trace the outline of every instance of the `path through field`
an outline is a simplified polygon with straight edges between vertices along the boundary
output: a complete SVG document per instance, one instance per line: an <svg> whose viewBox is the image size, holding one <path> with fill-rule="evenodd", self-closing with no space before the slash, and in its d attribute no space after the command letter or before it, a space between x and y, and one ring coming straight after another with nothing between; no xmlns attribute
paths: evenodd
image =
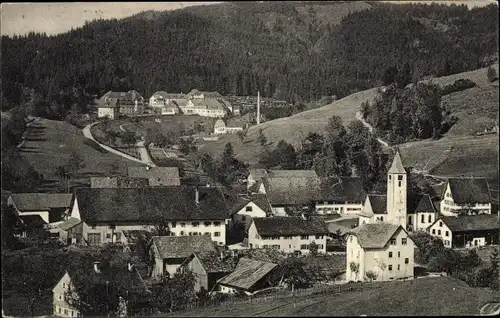
<svg viewBox="0 0 500 318"><path fill-rule="evenodd" d="M365 120L361 114L360 110L359 112L358 110L356 113L356 119L357 119L363 123L363 125L369 129L369 132L373 134L373 127L367 122ZM377 141L383 146L385 147L389 147L389 144L380 138L377 137Z"/></svg>

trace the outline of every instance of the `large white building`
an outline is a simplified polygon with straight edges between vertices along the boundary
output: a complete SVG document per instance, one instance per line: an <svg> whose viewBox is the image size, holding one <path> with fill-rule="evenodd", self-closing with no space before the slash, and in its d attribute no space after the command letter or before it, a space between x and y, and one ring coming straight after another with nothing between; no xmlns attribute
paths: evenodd
<svg viewBox="0 0 500 318"><path fill-rule="evenodd" d="M413 278L414 256L414 244L406 230L408 225L407 206L407 175L402 163L399 151L397 151L388 173L385 217L375 216L374 212L378 212L380 208L373 205L369 197L367 198L372 215L363 219L358 227L350 231L347 238L347 252L346 279L350 281L366 280L373 279L374 275L378 281Z"/></svg>
<svg viewBox="0 0 500 318"><path fill-rule="evenodd" d="M248 244L250 248L263 248L276 249L288 253L300 252L302 254L309 254L309 245L313 242L318 245L318 253L326 253L326 239L329 233L328 227L321 217L307 216L304 215L296 217L276 217L254 218L248 230Z"/></svg>
<svg viewBox="0 0 500 318"><path fill-rule="evenodd" d="M487 180L483 178L450 178L447 182L442 201L440 203L440 210L442 215L450 216L456 215L461 210L468 210L477 214L491 214L492 204L491 194Z"/></svg>

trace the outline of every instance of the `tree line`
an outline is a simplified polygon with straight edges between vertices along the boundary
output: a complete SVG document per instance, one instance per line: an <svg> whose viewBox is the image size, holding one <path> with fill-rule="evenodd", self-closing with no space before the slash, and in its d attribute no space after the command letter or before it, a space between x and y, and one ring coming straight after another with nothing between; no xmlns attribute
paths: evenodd
<svg viewBox="0 0 500 318"><path fill-rule="evenodd" d="M20 103L27 90L32 93L34 106L33 111L39 116L55 119L62 119L71 111L84 111L95 95L99 96L109 90L124 91L135 89L147 97L159 89L174 92L186 92L193 88L218 91L226 95L255 95L258 90L265 96L296 103L318 100L323 96L336 95L340 98L356 91L379 85L384 71L393 66L402 67L407 63L412 66L412 78L419 79L427 75L443 76L487 66L489 57L497 51L496 31L498 27L497 8L494 4L469 10L465 6L408 4L402 5L374 5L371 9L348 14L338 26L313 10L297 10L301 5L311 8L309 4L287 2L283 3L243 4L230 3L158 13L149 20L140 15L122 20L97 20L65 33L54 36L31 33L24 36L2 37L2 109L9 109Z"/></svg>

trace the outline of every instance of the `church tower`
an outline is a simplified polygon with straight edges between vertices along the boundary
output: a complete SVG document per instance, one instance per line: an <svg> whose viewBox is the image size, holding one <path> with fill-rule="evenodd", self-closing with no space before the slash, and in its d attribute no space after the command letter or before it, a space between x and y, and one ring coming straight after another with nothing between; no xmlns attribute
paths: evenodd
<svg viewBox="0 0 500 318"><path fill-rule="evenodd" d="M387 181L387 211L388 223L400 225L405 229L407 228L407 174L402 162L398 149L388 172Z"/></svg>

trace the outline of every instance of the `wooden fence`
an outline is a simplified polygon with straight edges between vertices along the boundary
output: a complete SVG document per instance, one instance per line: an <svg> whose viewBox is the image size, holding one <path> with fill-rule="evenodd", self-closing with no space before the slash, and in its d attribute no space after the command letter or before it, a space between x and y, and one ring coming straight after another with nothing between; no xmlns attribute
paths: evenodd
<svg viewBox="0 0 500 318"><path fill-rule="evenodd" d="M370 290L376 288L380 288L380 283L352 283L332 285L327 285L317 284L310 288L296 289L293 294L291 290L277 290L273 292L261 295L249 296L236 296L232 297L230 296L226 299L221 299L213 298L203 302L196 301L187 305L183 308L181 308L177 311L190 310L205 307L213 307L228 306L241 303L259 303L294 297L301 297L311 295L341 294L343 293L357 291Z"/></svg>

